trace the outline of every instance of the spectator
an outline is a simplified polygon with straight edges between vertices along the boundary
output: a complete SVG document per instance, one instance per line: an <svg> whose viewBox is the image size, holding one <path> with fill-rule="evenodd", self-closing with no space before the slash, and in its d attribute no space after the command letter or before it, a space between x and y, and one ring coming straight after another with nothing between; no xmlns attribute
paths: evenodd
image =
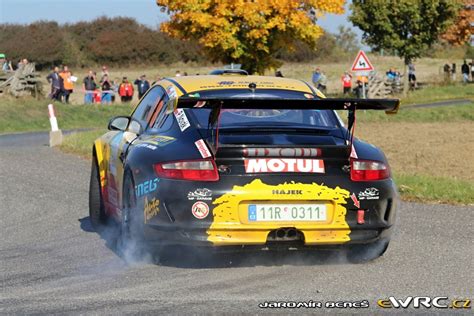
<svg viewBox="0 0 474 316"><path fill-rule="evenodd" d="M92 70L89 70L88 75L84 78L83 83L83 90L85 94L84 99L84 103L87 104L92 104L94 101L94 92L97 86L95 80L94 74Z"/></svg>
<svg viewBox="0 0 474 316"><path fill-rule="evenodd" d="M448 63L446 63L443 67L444 76L444 80L445 82L449 82L451 77L451 69Z"/></svg>
<svg viewBox="0 0 474 316"><path fill-rule="evenodd" d="M51 93L49 94L49 98L53 100L61 101L61 92L63 88L63 81L60 75L59 74L59 69L56 65L53 69L53 72L48 75L46 79L51 85Z"/></svg>
<svg viewBox="0 0 474 316"><path fill-rule="evenodd" d="M472 59L470 64L471 66L471 79L473 83L474 81L474 59ZM11 68L11 65L10 66Z"/></svg>
<svg viewBox="0 0 474 316"><path fill-rule="evenodd" d="M341 80L343 87L343 93L346 94L350 94L352 86L352 77L350 73L346 71L341 78Z"/></svg>
<svg viewBox="0 0 474 316"><path fill-rule="evenodd" d="M107 66L103 65L102 67L101 76L101 82L103 81L105 76L109 76L109 74Z"/></svg>
<svg viewBox="0 0 474 316"><path fill-rule="evenodd" d="M464 83L468 83L469 81L469 74L470 70L466 60L464 60L464 62L462 66L461 67L461 72L463 76L463 81Z"/></svg>
<svg viewBox="0 0 474 316"><path fill-rule="evenodd" d="M397 77L397 74L395 70L396 69L390 68L389 71L386 72L387 79L390 81L395 81Z"/></svg>
<svg viewBox="0 0 474 316"><path fill-rule="evenodd" d="M355 93L357 98L363 98L365 97L364 92L365 90L365 94L367 93L368 77L366 76L357 76L356 79L356 83L357 85L355 89L354 90Z"/></svg>
<svg viewBox="0 0 474 316"><path fill-rule="evenodd" d="M147 92L150 87L150 84L148 80L146 80L146 75L142 75L140 78L135 80L134 83L137 87L138 94L138 98L141 99L146 92Z"/></svg>
<svg viewBox="0 0 474 316"><path fill-rule="evenodd" d="M8 61L6 58L5 54L0 54L0 66L3 72L9 72L13 71L12 64L11 66L11 61Z"/></svg>
<svg viewBox="0 0 474 316"><path fill-rule="evenodd" d="M324 93L326 92L327 86L327 78L323 71L320 71L320 74L317 86L317 89Z"/></svg>
<svg viewBox="0 0 474 316"><path fill-rule="evenodd" d="M110 105L112 102L113 88L113 84L110 82L108 74L104 74L101 83L101 88L102 92L101 99L101 103Z"/></svg>
<svg viewBox="0 0 474 316"><path fill-rule="evenodd" d="M180 71L178 69L175 74L176 77L180 77L181 75Z"/></svg>
<svg viewBox="0 0 474 316"><path fill-rule="evenodd" d="M415 65L412 63L411 62L408 66L408 79L412 90L416 88L416 82Z"/></svg>
<svg viewBox="0 0 474 316"><path fill-rule="evenodd" d="M276 70L278 71L275 71L275 77L284 77L281 71L280 70Z"/></svg>
<svg viewBox="0 0 474 316"><path fill-rule="evenodd" d="M161 80L162 80L161 76L159 75L157 75L156 80L152 83L152 87L154 85Z"/></svg>
<svg viewBox="0 0 474 316"><path fill-rule="evenodd" d="M69 100L70 96L73 92L74 84L72 78L72 74L69 70L67 65L63 66L63 70L60 74L61 77L63 81L63 89L61 92L63 98L63 102L67 104L69 103Z"/></svg>
<svg viewBox="0 0 474 316"><path fill-rule="evenodd" d="M318 86L321 75L321 73L320 68L316 68L314 72L313 71L312 80L313 84L316 88Z"/></svg>
<svg viewBox="0 0 474 316"><path fill-rule="evenodd" d="M122 83L120 84L119 89L119 94L121 98L122 103L129 102L131 101L134 93L134 89L132 84L128 81L127 77L123 77Z"/></svg>

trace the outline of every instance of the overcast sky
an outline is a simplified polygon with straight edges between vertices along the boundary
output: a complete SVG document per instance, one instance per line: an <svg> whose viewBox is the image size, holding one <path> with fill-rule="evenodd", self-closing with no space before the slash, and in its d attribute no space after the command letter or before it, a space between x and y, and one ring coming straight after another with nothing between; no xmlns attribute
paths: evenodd
<svg viewBox="0 0 474 316"><path fill-rule="evenodd" d="M166 15L160 12L154 0L0 0L0 23L21 23L25 24L40 20L52 20L62 23L68 23L80 21L88 21L103 15L110 17L121 16L133 17L139 22L155 28L162 21L166 19ZM336 32L338 24L353 27L347 20L347 9L346 14L341 16L335 15L328 15L321 19L318 23L330 32ZM357 28L353 29L358 33L360 38L360 32Z"/></svg>

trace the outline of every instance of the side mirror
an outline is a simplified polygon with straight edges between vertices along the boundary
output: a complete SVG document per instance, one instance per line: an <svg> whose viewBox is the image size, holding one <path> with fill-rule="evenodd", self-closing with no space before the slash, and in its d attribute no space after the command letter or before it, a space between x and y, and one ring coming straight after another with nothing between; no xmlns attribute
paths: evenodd
<svg viewBox="0 0 474 316"><path fill-rule="evenodd" d="M109 121L108 128L108 129L112 131L115 130L124 131L126 130L128 126L130 121L130 117L126 116L118 116L113 118Z"/></svg>

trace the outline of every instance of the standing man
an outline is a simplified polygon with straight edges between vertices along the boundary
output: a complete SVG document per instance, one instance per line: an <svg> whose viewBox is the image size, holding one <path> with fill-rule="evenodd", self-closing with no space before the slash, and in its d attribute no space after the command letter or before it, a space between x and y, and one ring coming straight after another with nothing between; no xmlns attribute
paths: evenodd
<svg viewBox="0 0 474 316"><path fill-rule="evenodd" d="M349 72L346 71L341 78L342 83L343 87L343 94L350 94L352 85L352 77Z"/></svg>
<svg viewBox="0 0 474 316"><path fill-rule="evenodd" d="M132 99L134 93L134 89L132 84L128 81L127 77L123 77L122 83L120 84L119 89L119 94L121 98L122 103L130 102Z"/></svg>
<svg viewBox="0 0 474 316"><path fill-rule="evenodd" d="M102 89L101 102L103 104L111 104L113 91L112 92L113 87L112 83L111 83L107 74L104 74L101 83L101 91Z"/></svg>
<svg viewBox="0 0 474 316"><path fill-rule="evenodd" d="M69 70L67 65L63 66L63 70L60 74L61 77L63 81L63 87L62 96L64 97L63 102L67 104L69 103L69 100L70 96L73 92L74 85L72 79L71 80L72 74Z"/></svg>
<svg viewBox="0 0 474 316"><path fill-rule="evenodd" d="M50 99L54 100L61 101L61 93L63 86L62 79L60 75L59 74L59 67L55 66L52 73L48 75L46 79L51 85L51 92L49 96Z"/></svg>
<svg viewBox="0 0 474 316"><path fill-rule="evenodd" d="M146 75L142 75L140 78L135 80L134 83L137 87L138 94L138 98L141 99L143 95L147 92L150 87L150 84L148 80L146 80Z"/></svg>
<svg viewBox="0 0 474 316"><path fill-rule="evenodd" d="M84 78L83 83L83 90L85 94L84 99L84 103L87 104L92 104L94 100L94 92L97 86L95 82L94 74L92 70L89 70L88 75Z"/></svg>
<svg viewBox="0 0 474 316"><path fill-rule="evenodd" d="M416 88L416 82L415 65L412 63L411 62L408 66L408 79L412 90Z"/></svg>
<svg viewBox="0 0 474 316"><path fill-rule="evenodd" d="M463 81L464 83L468 83L469 81L469 74L470 70L466 60L464 60L464 62L462 66L461 65L461 70L463 77Z"/></svg>
<svg viewBox="0 0 474 316"><path fill-rule="evenodd" d="M318 86L321 75L321 73L320 68L317 67L313 73L312 78L313 85L316 87Z"/></svg>

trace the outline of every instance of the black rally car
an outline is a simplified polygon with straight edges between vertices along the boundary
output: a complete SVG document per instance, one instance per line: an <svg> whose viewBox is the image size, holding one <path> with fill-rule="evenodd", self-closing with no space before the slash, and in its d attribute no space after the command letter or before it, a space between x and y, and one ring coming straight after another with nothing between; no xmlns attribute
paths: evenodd
<svg viewBox="0 0 474 316"><path fill-rule="evenodd" d="M399 100L327 99L313 87L302 81L283 78L237 75L211 75L165 79L154 85L142 99L129 117L116 117L109 122L109 131L94 142L90 190L90 219L97 229L111 219L121 224L121 245L129 244L206 246L214 249L277 248L310 248L344 246L352 256L362 260L375 258L382 254L388 245L396 213L397 194L387 160L380 149L353 137L357 109L382 110L393 113L398 110ZM344 126L335 110L345 110L348 115L348 126Z"/></svg>

